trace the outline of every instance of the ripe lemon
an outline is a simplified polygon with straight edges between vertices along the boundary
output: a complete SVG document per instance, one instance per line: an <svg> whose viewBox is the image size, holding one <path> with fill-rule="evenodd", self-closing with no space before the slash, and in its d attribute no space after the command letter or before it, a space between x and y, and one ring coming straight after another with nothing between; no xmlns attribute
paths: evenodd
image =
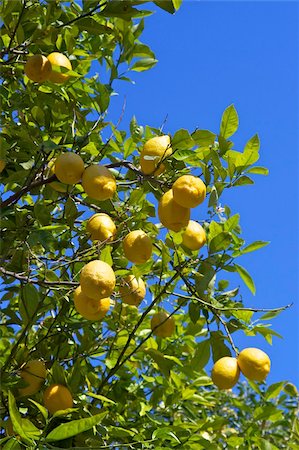
<svg viewBox="0 0 299 450"><path fill-rule="evenodd" d="M149 236L142 230L134 230L129 233L125 238L123 242L123 246L125 257L130 261L135 264L140 264L144 263L149 260L152 254L152 242Z"/></svg>
<svg viewBox="0 0 299 450"><path fill-rule="evenodd" d="M103 201L109 199L113 197L116 191L116 183L115 178L111 172L104 166L98 165L91 165L85 169L82 178L82 185L87 195L93 199Z"/></svg>
<svg viewBox="0 0 299 450"><path fill-rule="evenodd" d="M108 311L110 307L110 298L104 298L97 300L87 297L82 291L80 286L75 289L74 295L74 302L76 311L83 317L89 320L96 321L101 320L105 316Z"/></svg>
<svg viewBox="0 0 299 450"><path fill-rule="evenodd" d="M116 228L115 224L109 215L102 213L97 213L92 216L88 221L86 227L87 232L90 233L92 241L98 240L102 242L103 241L109 241L113 240L113 237L116 233Z"/></svg>
<svg viewBox="0 0 299 450"><path fill-rule="evenodd" d="M61 72L57 71L57 68L65 68L68 70L72 70L72 66L70 61L66 56L61 53L57 52L50 53L47 58L50 62L52 66L52 70L49 77L49 80L54 83L64 83L69 79L69 75L66 74Z"/></svg>
<svg viewBox="0 0 299 450"><path fill-rule="evenodd" d="M84 162L80 156L72 152L62 153L64 154L59 155L55 161L55 174L59 181L66 184L74 184L78 183L81 179L84 169Z"/></svg>
<svg viewBox="0 0 299 450"><path fill-rule="evenodd" d="M20 375L23 380L29 385L18 390L20 396L26 396L35 394L40 388L44 382L47 374L47 371L44 362L39 360L32 360L25 364L25 365L21 370Z"/></svg>
<svg viewBox="0 0 299 450"><path fill-rule="evenodd" d="M212 369L211 377L214 384L220 389L229 389L233 387L237 382L239 378L240 374L240 370L236 358L226 356L219 359L214 365Z"/></svg>
<svg viewBox="0 0 299 450"><path fill-rule="evenodd" d="M204 246L206 242L206 235L205 231L202 226L198 223L192 220L190 220L186 228L182 234L182 243L188 248L192 250L198 250Z"/></svg>
<svg viewBox="0 0 299 450"><path fill-rule="evenodd" d="M271 362L267 354L261 350L256 348L246 348L240 352L237 359L241 372L250 380L259 381L263 381L267 376L270 371Z"/></svg>
<svg viewBox="0 0 299 450"><path fill-rule="evenodd" d="M54 181L48 184L55 190L58 192L62 192L63 193L67 192L67 185L62 183L58 181ZM49 172L49 176L51 176L55 174L55 159L52 159L48 164Z"/></svg>
<svg viewBox="0 0 299 450"><path fill-rule="evenodd" d="M52 71L52 67L50 62L47 57L42 55L38 54L36 55L30 56L25 65L24 71L27 77L32 81L40 83L46 80L50 77Z"/></svg>
<svg viewBox="0 0 299 450"><path fill-rule="evenodd" d="M174 182L172 187L174 200L180 205L186 208L193 208L197 206L203 202L206 196L206 186L200 178L190 175L183 175Z"/></svg>
<svg viewBox="0 0 299 450"><path fill-rule="evenodd" d="M172 153L172 149L170 146L170 138L167 134L162 136L157 136L150 139L145 143L140 156L140 161L141 169L144 174L150 174L159 175L166 169L163 163L159 164L161 160L168 156Z"/></svg>
<svg viewBox="0 0 299 450"><path fill-rule="evenodd" d="M114 289L116 280L114 271L108 264L102 261L98 260L94 260L85 265L81 271L80 278L80 283L82 291L86 296L96 300L103 298L108 298L112 293Z"/></svg>
<svg viewBox="0 0 299 450"><path fill-rule="evenodd" d="M6 166L6 161L4 160L0 160L0 175Z"/></svg>
<svg viewBox="0 0 299 450"><path fill-rule="evenodd" d="M123 302L130 305L138 306L144 298L146 294L146 287L141 277L137 278L133 275L129 275L124 278L124 284L120 286L119 291Z"/></svg>
<svg viewBox="0 0 299 450"><path fill-rule="evenodd" d="M161 222L165 227L173 231L177 232L188 225L190 217L190 210L183 207L174 201L173 194L172 190L170 188L161 198L159 202L158 209L158 215Z"/></svg>
<svg viewBox="0 0 299 450"><path fill-rule="evenodd" d="M43 397L43 401L44 405L48 410L52 414L59 410L64 410L70 408L72 408L73 404L73 398L71 393L67 387L63 385L57 384L53 384L48 387L44 392Z"/></svg>
<svg viewBox="0 0 299 450"><path fill-rule="evenodd" d="M174 333L175 329L175 322L173 316L169 317L169 315L165 312L162 311L155 314L154 315L151 320L151 328L153 332L153 334L159 337L166 338L164 337L169 337Z"/></svg>

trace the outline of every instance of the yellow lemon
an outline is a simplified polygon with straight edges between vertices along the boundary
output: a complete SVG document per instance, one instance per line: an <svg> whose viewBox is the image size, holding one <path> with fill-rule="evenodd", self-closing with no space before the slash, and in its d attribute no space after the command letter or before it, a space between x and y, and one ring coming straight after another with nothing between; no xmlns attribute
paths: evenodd
<svg viewBox="0 0 299 450"><path fill-rule="evenodd" d="M103 201L109 199L113 197L116 191L116 183L115 178L111 172L104 166L98 165L91 165L85 169L82 178L82 184L83 188L87 195L93 199Z"/></svg>
<svg viewBox="0 0 299 450"><path fill-rule="evenodd" d="M190 175L183 175L174 182L172 187L173 195L174 200L180 205L186 208L193 208L197 206L203 202L206 196L206 186L200 178Z"/></svg>
<svg viewBox="0 0 299 450"><path fill-rule="evenodd" d="M214 365L212 369L211 377L214 384L220 389L229 389L233 387L237 382L239 378L240 372L239 366L236 358L226 356L219 359Z"/></svg>
<svg viewBox="0 0 299 450"><path fill-rule="evenodd" d="M246 348L240 352L237 359L241 372L250 380L259 381L263 381L267 376L270 371L271 362L267 354L261 350L256 348Z"/></svg>
<svg viewBox="0 0 299 450"><path fill-rule="evenodd" d="M97 300L87 297L82 291L80 286L74 291L74 302L76 310L81 316L89 320L96 321L103 319L103 318L109 310L110 306L110 298L104 298Z"/></svg>
<svg viewBox="0 0 299 450"><path fill-rule="evenodd" d="M55 190L58 192L62 192L63 193L67 192L67 185L64 184L58 181L54 181L48 184ZM51 176L55 174L55 159L52 159L48 164L49 172L49 176Z"/></svg>
<svg viewBox="0 0 299 450"><path fill-rule="evenodd" d="M59 410L64 410L73 407L73 398L71 393L67 387L63 385L57 384L53 384L48 387L44 392L43 397L43 403L50 413L53 414Z"/></svg>
<svg viewBox="0 0 299 450"><path fill-rule="evenodd" d="M64 153L59 155L55 161L55 174L58 179L61 183L70 184L74 184L78 183L81 179L84 169L84 162L80 156L72 152Z"/></svg>
<svg viewBox="0 0 299 450"><path fill-rule="evenodd" d="M173 316L169 317L169 316L166 312L162 311L153 315L152 319L151 320L151 329L153 332L153 334L159 337L166 338L164 337L169 337L174 333L175 329L175 322Z"/></svg>
<svg viewBox="0 0 299 450"><path fill-rule="evenodd" d="M173 194L172 190L170 188L161 198L159 202L158 209L158 215L161 223L167 228L175 232L177 232L188 225L190 217L190 210L183 207L174 201Z"/></svg>
<svg viewBox="0 0 299 450"><path fill-rule="evenodd" d="M49 77L49 80L54 83L60 83L58 84L64 83L69 79L69 75L65 74L54 69L56 69L60 70L61 67L66 69L68 70L72 70L72 66L70 61L66 56L61 53L57 52L52 52L52 53L47 56L49 57L47 57L50 62L52 66L52 70Z"/></svg>
<svg viewBox="0 0 299 450"><path fill-rule="evenodd" d="M125 257L130 261L135 264L140 264L144 263L149 260L152 254L152 242L150 238L144 231L140 230L134 230L129 233L125 238L123 242L123 246Z"/></svg>
<svg viewBox="0 0 299 450"><path fill-rule="evenodd" d="M146 294L146 287L141 277L137 278L133 275L129 275L124 278L124 283L120 286L119 291L123 302L130 305L138 306L144 298Z"/></svg>
<svg viewBox="0 0 299 450"><path fill-rule="evenodd" d="M113 240L113 237L116 233L116 228L115 224L109 215L102 213L97 213L92 216L88 221L86 227L87 232L90 233L92 241L98 240L102 242L103 241L109 241Z"/></svg>
<svg viewBox="0 0 299 450"><path fill-rule="evenodd" d="M25 396L32 395L39 391L46 378L47 372L44 361L38 360L32 360L28 362L22 368L20 374L21 378L29 385L18 390L20 396Z"/></svg>
<svg viewBox="0 0 299 450"><path fill-rule="evenodd" d="M0 160L0 175L6 166L6 161L4 160Z"/></svg>
<svg viewBox="0 0 299 450"><path fill-rule="evenodd" d="M50 62L47 57L42 55L38 54L36 55L30 56L25 65L24 71L27 77L32 81L40 83L48 79L52 71L52 67Z"/></svg>
<svg viewBox="0 0 299 450"><path fill-rule="evenodd" d="M182 243L188 248L192 250L198 250L204 246L206 242L206 235L205 231L202 226L198 223L192 220L190 220L186 228L182 234Z"/></svg>
<svg viewBox="0 0 299 450"><path fill-rule="evenodd" d="M144 174L150 174L159 175L165 170L165 166L160 161L165 158L169 156L172 152L172 148L170 146L170 138L167 134L162 136L157 136L150 139L145 143L140 156L140 161L141 169Z"/></svg>
<svg viewBox="0 0 299 450"><path fill-rule="evenodd" d="M80 276L80 283L82 291L86 296L96 300L103 298L108 298L112 293L114 289L116 280L114 271L108 264L102 261L98 260L94 260L86 264L81 271Z"/></svg>

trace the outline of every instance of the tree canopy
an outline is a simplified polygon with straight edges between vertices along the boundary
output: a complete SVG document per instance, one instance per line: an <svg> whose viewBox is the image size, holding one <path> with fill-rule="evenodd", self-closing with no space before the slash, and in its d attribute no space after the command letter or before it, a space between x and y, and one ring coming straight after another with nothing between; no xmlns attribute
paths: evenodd
<svg viewBox="0 0 299 450"><path fill-rule="evenodd" d="M233 389L217 389L211 378L210 364L226 356L237 357L240 350L236 332L243 332L248 338L248 347L255 347L254 336L262 335L269 344L277 334L268 322L290 305L270 310L246 307L246 289L255 294L255 281L239 261L240 256L260 249L269 243L262 241L247 243L242 233L240 215L229 207L229 190L253 184L255 177L267 175L267 168L259 166L260 139L257 134L247 139L242 149L236 149L231 139L240 124L234 104L225 108L217 131L179 129L170 136L164 123L160 128L140 123L132 116L129 129L121 129L125 106L116 124L109 119L113 98L121 82L130 82L131 73L149 70L157 63L154 51L141 40L147 17L160 8L172 15L181 7L181 0L157 1L116 1L3 0L1 7L2 20L0 37L1 97L1 263L0 267L2 318L0 349L2 435L0 440L3 450L71 448L118 449L150 449L175 448L185 450L216 449L297 449L299 444L298 393L294 384L284 381L270 385L242 377ZM201 226L203 242L193 249L185 235L190 213L183 182L183 204L178 206L174 183L184 175L196 177L205 188L201 203L194 208L195 222ZM104 285L111 281L111 301L96 303L101 320L85 319L87 307L83 279L92 260L105 263ZM95 213L109 215L109 234L96 236L91 220ZM23 368L32 361L43 361L45 369L39 365L35 392L28 393L33 373ZM53 385L66 387L59 398L63 407L56 409L50 399ZM105 178L105 187L98 181L93 195L90 166ZM158 156L159 142L146 151L150 139L167 136L168 142ZM83 162L78 181L68 182L68 172L74 165L80 169L80 157ZM141 229L144 236L140 246L134 247L128 236ZM152 320L157 313L164 314L161 326L172 324L163 334ZM33 81L31 70L40 73L49 70L42 81ZM161 212L166 193L173 195L172 203ZM63 55L69 63L64 66L56 56L47 58L55 53ZM73 155L58 169L61 154ZM102 281L92 273L98 290ZM111 195L103 192L111 181ZM241 279L241 288L235 283L236 275ZM137 259L143 252L148 253L144 260ZM29 58L40 54L36 61Z"/></svg>

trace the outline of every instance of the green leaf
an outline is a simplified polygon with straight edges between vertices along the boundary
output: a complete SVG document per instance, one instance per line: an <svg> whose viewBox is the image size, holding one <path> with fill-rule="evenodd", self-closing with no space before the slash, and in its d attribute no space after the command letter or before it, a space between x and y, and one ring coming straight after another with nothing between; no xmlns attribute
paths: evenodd
<svg viewBox="0 0 299 450"><path fill-rule="evenodd" d="M271 242L267 241L256 241L251 244L250 244L241 250L242 255L243 254L255 251L266 246Z"/></svg>
<svg viewBox="0 0 299 450"><path fill-rule="evenodd" d="M237 130L238 129L239 121L237 112L233 104L232 104L225 110L222 116L221 124L220 129L220 135L224 138L226 139L233 135Z"/></svg>
<svg viewBox="0 0 299 450"><path fill-rule="evenodd" d="M267 176L269 174L269 170L267 168L259 166L254 166L256 167L249 168L247 171L247 173L249 173L263 175Z"/></svg>
<svg viewBox="0 0 299 450"><path fill-rule="evenodd" d="M189 316L191 320L194 324L196 323L200 316L201 306L199 303L200 302L191 302L190 301L188 310Z"/></svg>
<svg viewBox="0 0 299 450"><path fill-rule="evenodd" d="M101 423L102 421L108 413L108 410L99 414L86 418L71 421L60 425L50 432L46 437L46 441L58 441L72 437L84 432Z"/></svg>
<svg viewBox="0 0 299 450"><path fill-rule="evenodd" d="M278 397L280 393L284 386L285 382L283 381L281 382L275 383L271 385L267 388L267 390L264 395L266 400L269 400Z"/></svg>
<svg viewBox="0 0 299 450"><path fill-rule="evenodd" d="M91 392L88 392L85 394L91 397L99 400L103 402L103 403L107 403L116 405L116 403L112 400L104 396L99 394L95 394Z"/></svg>
<svg viewBox="0 0 299 450"><path fill-rule="evenodd" d="M224 342L224 337L222 333L217 331L218 332L211 332L210 335L210 341L212 349L213 360L214 364L219 358L226 356L231 356L231 352Z"/></svg>
<svg viewBox="0 0 299 450"><path fill-rule="evenodd" d="M252 278L245 268L239 265L235 264L234 266L239 274L241 278L252 293L254 296L256 292L255 284Z"/></svg>
<svg viewBox="0 0 299 450"><path fill-rule="evenodd" d="M65 205L65 211L64 209L66 220L67 222L70 227L73 227L75 219L77 218L78 214L77 208L75 203L73 199L69 197L66 202Z"/></svg>
<svg viewBox="0 0 299 450"><path fill-rule="evenodd" d="M157 59L151 58L142 58L135 62L131 68L129 69L139 72L148 70L154 66L155 66L158 61Z"/></svg>
<svg viewBox="0 0 299 450"><path fill-rule="evenodd" d="M260 320L270 320L278 316L278 315L283 311L282 310L278 311L268 312L260 317Z"/></svg>
<svg viewBox="0 0 299 450"><path fill-rule="evenodd" d="M37 309L40 299L38 290L36 289L34 285L27 283L21 290L20 296L20 300L19 305L21 314L23 318L26 322L27 324L32 319Z"/></svg>
<svg viewBox="0 0 299 450"><path fill-rule="evenodd" d="M194 146L194 142L191 136L188 131L189 130L183 129L176 131L171 141L171 145L173 150L178 149L189 149L193 147Z"/></svg>
<svg viewBox="0 0 299 450"><path fill-rule="evenodd" d="M214 144L214 142L216 138L216 134L215 134L208 130L196 130L193 134L192 132L192 137L195 143L201 147L205 147Z"/></svg>
<svg viewBox="0 0 299 450"><path fill-rule="evenodd" d="M166 0L157 0L153 2L156 5L167 12L172 14L176 11L172 1Z"/></svg>
<svg viewBox="0 0 299 450"><path fill-rule="evenodd" d="M260 142L259 137L256 133L251 139L249 139L244 148L244 151L248 151L247 150L258 152L260 148Z"/></svg>
<svg viewBox="0 0 299 450"><path fill-rule="evenodd" d="M225 250L230 246L231 242L231 236L229 232L223 231L213 238L209 243L209 250L211 254L219 252Z"/></svg>
<svg viewBox="0 0 299 450"><path fill-rule="evenodd" d="M101 257L100 257L103 262L105 262L111 266L113 265L113 260L111 254L111 246L108 245L107 244L101 252Z"/></svg>
<svg viewBox="0 0 299 450"><path fill-rule="evenodd" d="M2 450L22 450L22 448L18 441L13 438L7 441L2 448Z"/></svg>
<svg viewBox="0 0 299 450"><path fill-rule="evenodd" d="M203 369L208 363L210 358L210 339L199 342L196 346L196 348L194 356L192 359L191 363L191 367L197 371L199 371Z"/></svg>
<svg viewBox="0 0 299 450"><path fill-rule="evenodd" d="M235 186L250 185L254 184L254 181L249 177L245 175L241 175L243 176L237 178L237 180L231 185Z"/></svg>
<svg viewBox="0 0 299 450"><path fill-rule="evenodd" d="M179 9L181 5L183 0L172 0L172 2L176 10L177 10Z"/></svg>
<svg viewBox="0 0 299 450"><path fill-rule="evenodd" d="M41 432L38 428L33 425L29 419L22 419L22 418L17 408L15 399L12 393L9 390L8 397L8 401L9 415L11 419L13 428L15 430L16 434L20 436L26 443L31 443L33 438L38 438Z"/></svg>

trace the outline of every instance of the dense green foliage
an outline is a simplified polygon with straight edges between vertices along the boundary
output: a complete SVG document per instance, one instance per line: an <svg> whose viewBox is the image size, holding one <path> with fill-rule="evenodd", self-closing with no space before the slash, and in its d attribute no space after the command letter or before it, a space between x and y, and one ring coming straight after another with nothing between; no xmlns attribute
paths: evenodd
<svg viewBox="0 0 299 450"><path fill-rule="evenodd" d="M148 70L156 64L155 54L141 39L146 17L152 13L142 8L162 8L172 14L179 8L181 1L111 1L3 0L1 10L3 21L1 28L1 140L0 159L7 161L1 176L1 232L2 322L0 348L2 397L1 412L3 419L11 417L17 437L7 437L3 428L1 445L4 450L60 448L201 449L297 449L299 444L299 425L296 415L299 394L292 384L284 382L269 386L242 380L233 391L219 391L213 386L206 365L225 355L235 355L239 345L233 333L240 330L248 336L248 347L254 347L254 335L261 334L270 344L275 333L268 322L284 308L268 311L247 308L232 281L239 275L245 284L242 288L255 293L254 280L238 260L241 255L260 249L268 243L261 241L248 244L242 235L240 216L226 205L221 207L220 199L225 191L225 203L229 202L229 191L252 183L255 175L267 175L267 169L258 165L260 143L257 134L247 141L242 151L235 149L231 138L240 124L233 104L223 114L219 130L178 130L171 138L173 153L164 162L167 170L159 177L144 175L139 168L139 154L144 142L154 135L166 133L149 125L141 126L133 117L128 131L121 130L121 117L117 125L108 121L110 101L120 80L130 82L130 72ZM207 186L207 200L195 210L207 233L209 243L200 253L191 251L181 245L182 233L167 232L161 225L157 216L157 201L179 176L190 173L201 177ZM69 186L65 192L57 192L50 184L57 178L49 173L48 162L67 149L79 153L86 165L100 162L110 168L117 178L117 194L112 200L100 202L87 197L80 184ZM80 270L88 261L98 258L112 265L117 277L117 285L111 310L103 321L94 323L84 319L74 309L72 292L78 284ZM67 384L75 400L74 409L50 418L42 403L42 391L29 398L17 398L17 388L23 384L19 374L22 364L32 359L45 359L49 372L46 382ZM62 85L45 82L38 85L23 75L27 55L41 53L46 55L57 50L70 58L73 68L68 82ZM144 264L131 267L123 253L122 240L130 230L140 229L148 232L154 244L153 258ZM110 244L93 244L85 230L86 220L95 212L106 212L114 219L118 229L116 239ZM142 277L147 285L147 298L138 309L122 303L118 291L122 278L129 273ZM168 339L155 338L150 329L150 318L161 307L175 316L176 334Z"/></svg>

